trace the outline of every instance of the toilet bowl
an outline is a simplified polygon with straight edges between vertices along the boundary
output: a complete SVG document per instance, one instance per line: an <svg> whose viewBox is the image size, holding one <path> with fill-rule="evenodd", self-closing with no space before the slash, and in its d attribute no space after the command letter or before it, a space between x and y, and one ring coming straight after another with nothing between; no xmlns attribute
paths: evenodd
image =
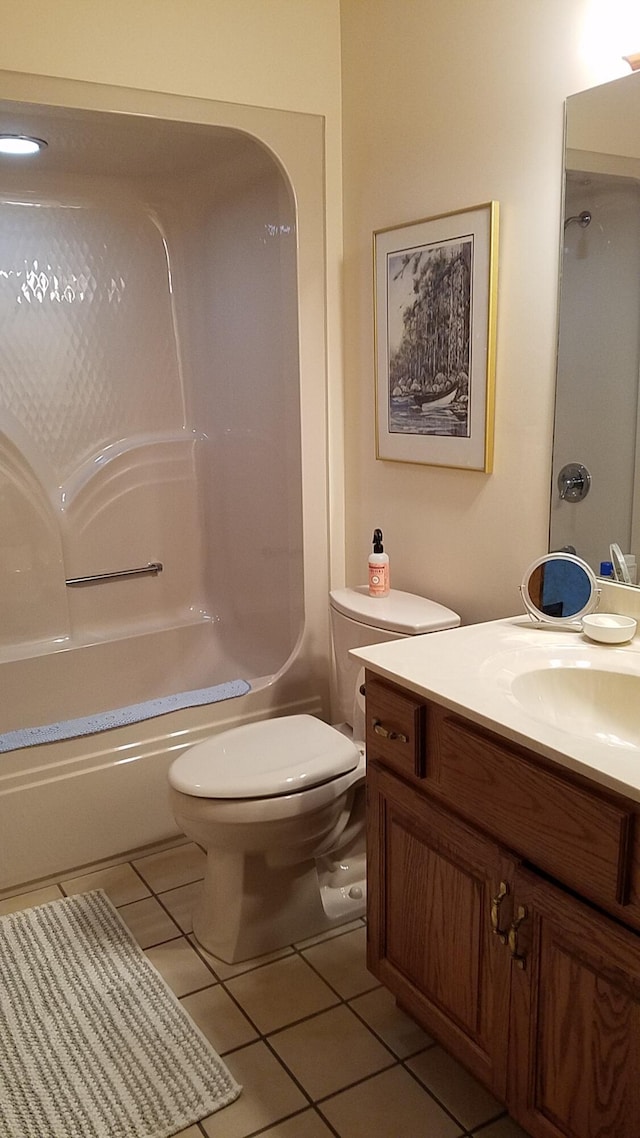
<svg viewBox="0 0 640 1138"><path fill-rule="evenodd" d="M361 836L364 812L354 809L355 798L365 779L364 753L347 736L311 715L297 715L232 728L189 749L170 769L170 792L174 816L184 832L208 851L203 889L193 915L194 936L204 948L229 963L259 955L363 914L364 910L364 857L342 869L340 851Z"/></svg>
<svg viewBox="0 0 640 1138"><path fill-rule="evenodd" d="M348 657L348 649L459 624L458 615L426 599L392 590L388 598L372 600L364 589L343 589L331 594L331 617L339 692L338 705L346 721L335 728L310 715L286 716L235 727L204 740L178 757L169 770L171 804L176 821L184 833L208 852L203 885L193 916L194 935L205 950L229 963L265 954L364 915L366 902L364 785L365 779L364 731L364 700L360 690L358 663ZM361 726L352 738L351 725Z"/></svg>

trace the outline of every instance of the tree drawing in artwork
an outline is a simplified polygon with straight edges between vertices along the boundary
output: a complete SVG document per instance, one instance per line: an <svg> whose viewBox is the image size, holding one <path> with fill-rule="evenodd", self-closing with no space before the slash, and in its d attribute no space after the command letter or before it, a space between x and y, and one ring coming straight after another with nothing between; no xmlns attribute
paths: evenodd
<svg viewBox="0 0 640 1138"><path fill-rule="evenodd" d="M473 254L473 237L468 237L431 245L426 245L389 254L387 260L389 416L389 430L417 434L469 435L471 287Z"/></svg>

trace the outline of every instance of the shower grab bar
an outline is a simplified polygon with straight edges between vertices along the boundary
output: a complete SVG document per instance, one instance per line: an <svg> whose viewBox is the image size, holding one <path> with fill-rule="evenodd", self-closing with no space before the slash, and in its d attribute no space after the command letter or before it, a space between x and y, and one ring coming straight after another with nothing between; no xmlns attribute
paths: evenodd
<svg viewBox="0 0 640 1138"><path fill-rule="evenodd" d="M70 587L113 580L119 578L137 575L156 575L163 570L163 564L160 562L151 562L146 565L129 569L105 573L66 579L65 584Z"/></svg>

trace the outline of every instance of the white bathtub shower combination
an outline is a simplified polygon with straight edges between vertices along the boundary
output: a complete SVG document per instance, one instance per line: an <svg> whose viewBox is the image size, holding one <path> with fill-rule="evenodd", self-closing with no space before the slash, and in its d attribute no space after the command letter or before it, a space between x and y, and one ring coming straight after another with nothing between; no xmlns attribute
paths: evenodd
<svg viewBox="0 0 640 1138"><path fill-rule="evenodd" d="M301 280L314 269L322 283L321 126L313 117L256 111L256 131L247 130L250 110L157 97L165 117L2 103L0 128L47 139L48 147L31 165L0 162L0 733L56 722L242 678L252 687L248 695L104 733L0 754L0 889L132 849L175 834L166 788L166 769L177 752L217 728L274 712L326 710L326 571L309 571L309 551L326 547L324 400L323 307L301 305ZM308 165L296 187L295 163ZM114 576L151 565L155 571Z"/></svg>

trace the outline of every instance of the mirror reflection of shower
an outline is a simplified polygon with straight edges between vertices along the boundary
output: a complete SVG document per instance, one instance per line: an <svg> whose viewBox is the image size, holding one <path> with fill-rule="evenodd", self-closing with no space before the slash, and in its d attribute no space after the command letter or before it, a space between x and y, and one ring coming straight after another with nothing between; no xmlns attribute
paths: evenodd
<svg viewBox="0 0 640 1138"><path fill-rule="evenodd" d="M567 227L572 223L577 223L582 228L588 227L592 219L592 213L588 210L583 210L578 214L567 218L564 222L564 230L566 231Z"/></svg>
<svg viewBox="0 0 640 1138"><path fill-rule="evenodd" d="M639 418L638 379L640 372L640 281L637 270L640 253L640 179L589 168L590 155L577 148L568 155L583 168L567 168L562 232L557 396L551 496L550 549L558 549L571 544L596 573L602 561L607 561L612 533L625 551L636 552L640 535L640 497L634 495L640 451L636 441ZM592 475L588 497L559 496L558 479L564 467L580 461ZM605 158L594 155L591 165L604 165Z"/></svg>

